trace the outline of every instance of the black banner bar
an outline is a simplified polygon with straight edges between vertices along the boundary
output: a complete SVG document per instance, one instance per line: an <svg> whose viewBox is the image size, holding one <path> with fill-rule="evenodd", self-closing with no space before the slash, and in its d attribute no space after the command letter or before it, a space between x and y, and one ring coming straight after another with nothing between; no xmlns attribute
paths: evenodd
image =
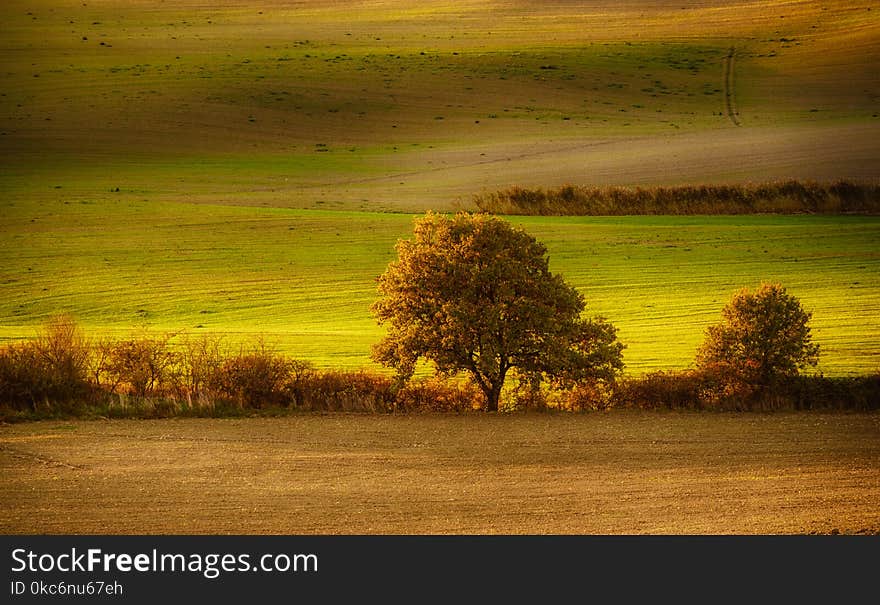
<svg viewBox="0 0 880 605"><path fill-rule="evenodd" d="M720 598L825 598L845 603L875 589L877 563L880 559L880 536L670 536L51 536L0 536L3 576L1 603L174 603L179 602L244 603L340 602L344 599L396 602L448 599L460 602L513 600L517 602L609 599L625 603L648 598L702 601Z"/></svg>

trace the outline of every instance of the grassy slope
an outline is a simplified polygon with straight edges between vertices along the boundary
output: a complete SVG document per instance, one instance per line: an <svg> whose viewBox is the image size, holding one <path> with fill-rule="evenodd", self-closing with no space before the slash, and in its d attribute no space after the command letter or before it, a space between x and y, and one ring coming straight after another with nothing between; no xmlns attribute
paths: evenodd
<svg viewBox="0 0 880 605"><path fill-rule="evenodd" d="M368 315L373 279L391 257L393 241L409 232L410 216L359 214L353 210L446 208L484 187L578 183L659 183L756 180L781 177L877 179L880 15L865 2L688 3L644 2L536 5L528 2L236 2L182 2L9 0L1 5L0 71L6 84L0 97L0 337L28 335L48 313L69 309L97 332L127 331L131 326L276 334L285 349L329 365L360 366L379 332ZM818 339L827 345L826 368L834 373L877 369L877 222L857 219L756 219L699 221L691 228L654 221L522 221L551 247L555 266L585 291L594 308L620 325L632 371L688 364L703 325L712 320L732 289L768 278L782 278L814 311ZM722 61L729 47L736 46L735 96L743 127L735 128L724 114ZM343 210L335 215L233 207L278 206Z"/></svg>
<svg viewBox="0 0 880 605"><path fill-rule="evenodd" d="M381 337L368 308L376 296L374 280L394 256L394 241L411 236L411 215L135 202L119 201L109 213L105 204L45 204L37 210L22 202L8 208L0 253L0 316L4 317L0 338L29 334L49 313L71 311L92 333L126 333L136 325L158 330L227 333L234 340L240 335L264 334L290 354L309 358L324 366L358 367L367 364L370 345ZM619 326L630 372L689 365L706 324L718 319L720 309L736 288L779 279L813 311L816 339L826 348L822 367L829 373L870 372L880 365L877 317L880 312L879 219L860 217L764 217L512 218L548 246L552 267L585 293L591 314L602 314Z"/></svg>
<svg viewBox="0 0 880 605"><path fill-rule="evenodd" d="M482 187L516 184L688 182L793 177L875 179L878 132L880 25L868 2L689 3L686 11L673 2L582 3L451 2L241 2L219 6L195 0L174 3L35 1L10 0L0 10L5 27L0 67L8 86L0 99L4 189L35 201L63 196L102 199L110 187L137 198L319 207L420 209L445 205ZM736 46L735 97L744 128L734 128L724 113L723 60L729 47Z"/></svg>

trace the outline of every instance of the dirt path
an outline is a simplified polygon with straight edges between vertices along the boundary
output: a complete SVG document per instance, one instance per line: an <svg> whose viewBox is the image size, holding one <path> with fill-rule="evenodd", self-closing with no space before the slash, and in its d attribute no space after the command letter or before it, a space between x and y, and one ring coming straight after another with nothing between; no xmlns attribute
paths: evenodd
<svg viewBox="0 0 880 605"><path fill-rule="evenodd" d="M736 49L731 46L724 60L723 74L723 85L726 115L735 126L741 126L738 112L735 106L735 98L734 75Z"/></svg>

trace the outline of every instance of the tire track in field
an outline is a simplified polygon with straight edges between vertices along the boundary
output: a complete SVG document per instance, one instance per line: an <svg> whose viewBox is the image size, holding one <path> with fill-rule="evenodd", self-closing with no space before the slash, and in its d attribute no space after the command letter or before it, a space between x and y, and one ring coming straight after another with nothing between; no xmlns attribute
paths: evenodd
<svg viewBox="0 0 880 605"><path fill-rule="evenodd" d="M261 445L288 445L301 446L315 444L297 439L286 439L271 437L250 436L228 437L204 436L196 436L165 434L140 434L118 433L101 433L100 438L120 439L126 441L203 444L207 445L214 444ZM352 456L359 455L352 452Z"/></svg>
<svg viewBox="0 0 880 605"><path fill-rule="evenodd" d="M556 147L547 149L509 154L504 154L500 157L490 158L467 162L463 162L428 168L421 168L408 171L337 181L330 183L317 183L301 185L300 189L317 189L329 186L346 185L357 185L422 176L465 168L471 168L496 164L501 165L511 162L526 160L596 148L604 146L618 145L622 143L634 143L651 140L651 136L638 136L618 139L582 142L573 145Z"/></svg>
<svg viewBox="0 0 880 605"><path fill-rule="evenodd" d="M186 436L166 434L138 434L116 433L101 433L101 437L121 439L129 441L162 442L199 443L205 444L216 443L255 444L290 445L301 444L300 441L289 439L254 437L232 437Z"/></svg>
<svg viewBox="0 0 880 605"><path fill-rule="evenodd" d="M535 150L511 154L505 154L500 157L483 159L475 161L398 172L374 176L335 181L332 185L352 186L422 176L465 168L493 165L501 165L509 162L527 160L564 153L571 153L606 146L620 144L621 140L612 139L608 140L582 142L572 145L542 150ZM736 48L731 45L723 60L723 91L725 102L725 114L736 127L742 126L735 102L735 62ZM320 189L332 183L316 183L303 185L302 189ZM629 137L626 141L635 144L652 138L646 136Z"/></svg>
<svg viewBox="0 0 880 605"><path fill-rule="evenodd" d="M736 51L735 47L730 47L723 63L723 86L725 101L725 111L727 116L735 126L741 126L738 113L735 106L734 91L734 80L735 58Z"/></svg>
<svg viewBox="0 0 880 605"><path fill-rule="evenodd" d="M59 467L78 471L87 470L86 466L77 465L57 460L37 454L10 447L6 445L0 444L0 452L4 452L15 458L32 462L36 462L45 466Z"/></svg>

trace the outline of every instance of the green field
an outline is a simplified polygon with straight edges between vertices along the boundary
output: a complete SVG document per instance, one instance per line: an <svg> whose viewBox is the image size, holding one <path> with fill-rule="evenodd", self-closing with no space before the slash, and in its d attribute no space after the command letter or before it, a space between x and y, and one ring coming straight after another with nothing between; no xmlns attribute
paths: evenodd
<svg viewBox="0 0 880 605"><path fill-rule="evenodd" d="M635 0L622 3L434 1L264 2L9 0L1 5L0 74L0 340L30 337L52 313L70 312L95 336L127 334L131 329L222 333L232 342L262 334L284 351L326 367L362 368L381 333L369 313L375 278L392 258L394 241L409 234L416 213L467 206L475 192L513 186L737 183L789 178L878 182L880 150L880 13L867 2L750 2ZM514 219L550 247L551 265L584 293L591 313L602 314L619 327L629 373L688 366L702 334L734 290L766 280L781 280L812 312L816 340L823 346L822 370L830 374L870 373L880 368L880 224L875 217L805 217Z"/></svg>
<svg viewBox="0 0 880 605"><path fill-rule="evenodd" d="M10 204L3 219L0 298L1 336L8 339L33 333L48 316L59 311L74 314L91 335L124 335L134 328L226 334L232 342L261 334L291 355L312 360L322 367L367 367L370 346L382 336L368 309L376 297L375 279L394 256L394 242L411 234L412 215L119 201L94 203ZM510 218L548 246L552 270L561 273L586 296L588 313L604 315L619 327L629 373L690 365L706 325L720 318L720 309L737 288L780 280L812 311L815 339L824 348L820 368L830 374L868 373L880 368L880 217L744 216L735 217L522 217Z"/></svg>
<svg viewBox="0 0 880 605"><path fill-rule="evenodd" d="M514 185L702 183L793 178L877 180L880 17L870 1L673 2L669 0L577 3L487 2L448 0L415 3L401 0L211 2L189 0L160 4L143 0L7 0L0 9L5 34L0 42L0 68L5 84L0 101L0 192L35 203L62 198L193 201L314 208L422 210L447 207L483 189ZM741 127L726 115L729 96ZM725 58L736 49L729 76Z"/></svg>
<svg viewBox="0 0 880 605"><path fill-rule="evenodd" d="M136 332L221 335L231 348L263 338L282 352L327 369L372 368L368 351L383 334L370 312L380 275L424 212L473 208L475 195L514 187L736 185L793 180L880 185L880 11L875 0L553 0L2 0L0 9L0 346L34 336L49 317L68 312L93 338L116 338ZM0 424L0 534L66 534L876 534L880 532L877 412L645 412L618 408L605 413L413 414L299 413L275 417L41 421ZM811 312L820 371L836 377L880 372L880 216L745 216L509 217L548 247L551 268L584 294L589 315L602 315L619 328L628 375L690 367L704 332L736 290L778 280Z"/></svg>

